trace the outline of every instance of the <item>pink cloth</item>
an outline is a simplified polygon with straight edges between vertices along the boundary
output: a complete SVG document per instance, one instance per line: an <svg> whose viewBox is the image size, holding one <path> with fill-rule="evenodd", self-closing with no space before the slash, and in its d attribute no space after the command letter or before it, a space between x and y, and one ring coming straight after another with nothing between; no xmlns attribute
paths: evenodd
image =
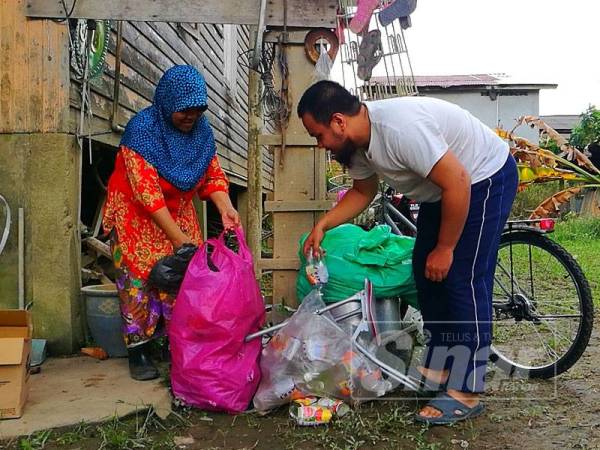
<svg viewBox="0 0 600 450"><path fill-rule="evenodd" d="M357 0L357 11L355 15L351 21L349 27L354 33L358 34L362 32L365 28L368 28L370 21L374 11L377 7L379 3L379 0Z"/></svg>

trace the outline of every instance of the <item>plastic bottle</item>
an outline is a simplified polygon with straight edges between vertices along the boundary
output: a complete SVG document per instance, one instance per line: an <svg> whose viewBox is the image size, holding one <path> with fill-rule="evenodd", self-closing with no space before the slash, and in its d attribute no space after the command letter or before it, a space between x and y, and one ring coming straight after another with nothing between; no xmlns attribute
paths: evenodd
<svg viewBox="0 0 600 450"><path fill-rule="evenodd" d="M315 426L329 423L334 415L331 410L327 408L318 406L306 406L293 404L290 408L290 416L295 420L298 425L305 426Z"/></svg>
<svg viewBox="0 0 600 450"><path fill-rule="evenodd" d="M316 402L317 406L321 406L330 409L337 417L341 417L348 413L351 409L347 404L340 400L323 397Z"/></svg>

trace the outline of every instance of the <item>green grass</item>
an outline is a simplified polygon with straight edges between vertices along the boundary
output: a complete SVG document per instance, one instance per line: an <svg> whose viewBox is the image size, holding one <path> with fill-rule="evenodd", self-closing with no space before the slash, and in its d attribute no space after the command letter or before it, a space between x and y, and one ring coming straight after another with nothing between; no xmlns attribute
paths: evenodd
<svg viewBox="0 0 600 450"><path fill-rule="evenodd" d="M565 219L557 223L554 233L548 235L566 249L574 257L581 267L591 287L595 306L600 308L600 259L598 256L600 253L600 218L585 218L568 215Z"/></svg>
<svg viewBox="0 0 600 450"><path fill-rule="evenodd" d="M384 449L405 448L413 448L419 450L434 450L442 448L442 442L432 442L431 437L426 434L428 427L419 425L415 426L412 417L415 411L404 403L381 404L376 402L377 408L371 404L350 413L338 420L334 420L328 427L313 428L301 427L293 425L283 431L283 441L288 442L287 449L306 448L306 444L310 444L310 448L318 448L336 450L356 450L362 448L380 448Z"/></svg>
<svg viewBox="0 0 600 450"><path fill-rule="evenodd" d="M510 290L511 270L516 281L515 292L522 291L527 298L535 299L537 313L542 316L549 315L577 314L581 312L576 287L564 266L543 249L516 242L512 247L505 246L499 250L499 266L506 270L496 270L496 282L494 288L494 298L504 298L504 292L502 288ZM502 353L517 358L522 363L538 365L550 363L556 357L568 350L577 331L579 321L567 318L554 320L533 326L528 321L518 322L517 327L511 319L501 316L496 318L494 343ZM600 260L596 257L600 252L600 218L582 218L567 214L564 219L557 222L555 232L547 235L564 248L580 265L590 285L596 307L600 306L600 287L598 282L600 267ZM544 346L539 346L540 339L544 342Z"/></svg>

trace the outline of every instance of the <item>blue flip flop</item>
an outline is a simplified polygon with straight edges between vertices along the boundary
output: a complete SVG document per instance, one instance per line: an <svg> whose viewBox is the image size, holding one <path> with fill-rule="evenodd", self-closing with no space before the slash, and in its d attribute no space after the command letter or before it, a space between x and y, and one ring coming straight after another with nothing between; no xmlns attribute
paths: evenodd
<svg viewBox="0 0 600 450"><path fill-rule="evenodd" d="M448 425L478 416L484 411L485 407L481 402L471 408L460 402L452 397L446 392L439 394L437 397L427 403L427 406L433 407L443 414L439 417L424 417L417 413L415 415L415 421L428 424L429 425Z"/></svg>

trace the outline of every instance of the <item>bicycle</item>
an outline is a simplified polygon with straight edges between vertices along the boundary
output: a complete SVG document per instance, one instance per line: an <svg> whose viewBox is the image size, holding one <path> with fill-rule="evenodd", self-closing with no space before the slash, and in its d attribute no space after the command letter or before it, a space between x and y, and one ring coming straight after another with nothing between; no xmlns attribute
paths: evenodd
<svg viewBox="0 0 600 450"><path fill-rule="evenodd" d="M501 237L493 295L494 326L495 330L489 360L511 377L522 378L551 378L564 372L573 366L582 355L589 341L593 326L593 307L591 289L579 265L566 250L546 236L554 230L554 220L542 219L538 220L514 220L507 223ZM412 390L420 390L415 380L380 358L376 351L360 345L358 338L361 331L375 339L377 301L372 301L370 284L367 279L364 290L352 297L314 312L320 314L330 311L337 323L351 324L353 345L393 380ZM384 347L391 354L406 363L412 361L414 346L418 343L422 322L416 309L407 314L409 308L400 299L399 316L402 320L400 329L388 334L389 339ZM415 221L418 210L413 209L408 218L392 204L393 190L384 187L372 203L372 214L375 219L368 227L383 223L388 224L394 233L402 235L402 227L413 233L417 230ZM283 322L250 335L246 339L271 336L287 323ZM550 325L560 320L567 320L568 336ZM406 347L387 347L388 343L394 345L402 339L412 347L405 356ZM564 297L559 301L545 298L543 294L554 295L561 292Z"/></svg>
<svg viewBox="0 0 600 450"><path fill-rule="evenodd" d="M574 365L585 351L592 333L594 313L590 286L580 266L570 253L546 235L554 231L554 221L550 219L533 220L512 220L507 223L501 236L493 293L494 331L490 360L511 376L547 379L563 373ZM408 217L393 205L393 190L383 187L374 201L375 224L387 224L395 234L407 234L402 228L417 232L415 216Z"/></svg>

